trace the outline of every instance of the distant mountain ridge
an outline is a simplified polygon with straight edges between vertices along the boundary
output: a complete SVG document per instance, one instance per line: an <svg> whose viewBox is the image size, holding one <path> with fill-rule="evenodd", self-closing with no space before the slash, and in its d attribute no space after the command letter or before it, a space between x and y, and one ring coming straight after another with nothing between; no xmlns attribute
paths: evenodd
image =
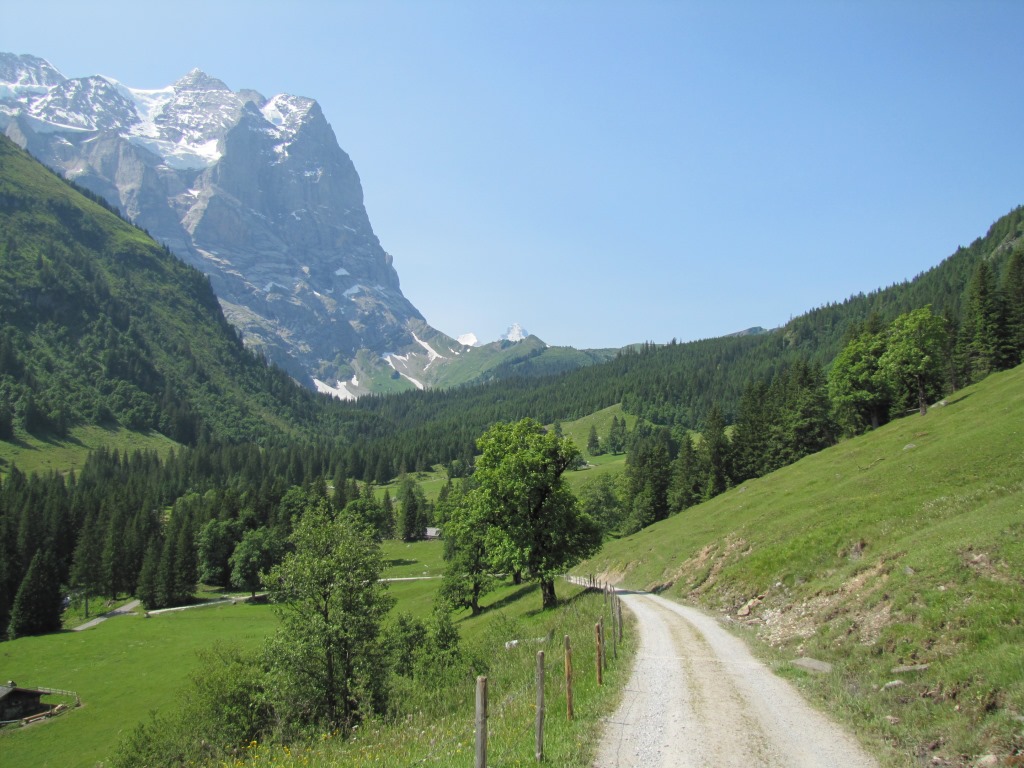
<svg viewBox="0 0 1024 768"><path fill-rule="evenodd" d="M329 427L336 437L345 433L340 408L320 399L243 348L233 328L226 322L207 279L102 205L76 191L7 139L0 135L0 328L0 439L11 439L16 427L32 434L62 437L75 425L118 423L134 431L155 430L180 443L193 444L205 437L228 441L281 440Z"/></svg>
<svg viewBox="0 0 1024 768"><path fill-rule="evenodd" d="M309 387L314 379L351 381L359 372L351 364L362 349L378 358L422 349L416 339L458 347L458 343L430 327L417 309L403 296L396 270L373 231L365 209L359 177L315 100L283 93L267 98L252 90L233 91L221 81L195 69L165 89L139 90L102 76L67 78L39 57L0 53L0 130L47 165L112 203L186 262L208 274L225 313L249 346L258 348Z"/></svg>

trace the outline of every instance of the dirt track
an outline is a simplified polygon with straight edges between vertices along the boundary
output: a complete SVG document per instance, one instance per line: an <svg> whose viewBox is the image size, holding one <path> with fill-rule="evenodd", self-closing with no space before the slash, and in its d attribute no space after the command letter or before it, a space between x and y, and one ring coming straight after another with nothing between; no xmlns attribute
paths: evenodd
<svg viewBox="0 0 1024 768"><path fill-rule="evenodd" d="M811 708L789 683L774 675L765 665L753 658L743 643L702 612L653 595L623 593L624 604L637 616L640 640L635 666L619 709L607 721L595 768L645 767L682 768L776 766L780 768L842 766L846 768L877 768L877 763L847 733L821 713Z"/></svg>

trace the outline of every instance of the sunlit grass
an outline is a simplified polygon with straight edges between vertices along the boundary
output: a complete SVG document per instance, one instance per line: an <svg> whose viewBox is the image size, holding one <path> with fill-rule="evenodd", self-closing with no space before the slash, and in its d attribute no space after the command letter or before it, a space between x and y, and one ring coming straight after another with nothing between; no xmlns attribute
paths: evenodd
<svg viewBox="0 0 1024 768"><path fill-rule="evenodd" d="M631 536L610 543L578 572L604 572L633 587L662 589L669 596L696 602L732 618L734 625L774 659L780 671L859 732L889 765L907 765L917 753L958 761L960 755L1011 754L1024 748L1024 585L1024 367L996 375L953 396L923 417L911 416L807 458ZM802 654L833 663L834 671L827 676L808 675L787 663ZM893 668L928 663L927 670L897 674ZM738 616L738 609L755 599L749 615ZM896 678L902 685L884 688Z"/></svg>

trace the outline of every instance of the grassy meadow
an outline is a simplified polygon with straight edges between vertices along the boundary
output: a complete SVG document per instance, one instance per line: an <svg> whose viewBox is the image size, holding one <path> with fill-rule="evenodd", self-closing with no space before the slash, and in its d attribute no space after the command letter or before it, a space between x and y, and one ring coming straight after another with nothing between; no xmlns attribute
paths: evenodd
<svg viewBox="0 0 1024 768"><path fill-rule="evenodd" d="M0 440L0 475L6 475L12 465L25 474L38 473L79 471L84 465L89 453L102 447L130 454L138 450L155 451L163 457L178 444L156 432L146 433L134 432L118 426L107 428L92 425L73 428L67 438L53 438L41 439L27 433L19 432L14 441Z"/></svg>
<svg viewBox="0 0 1024 768"><path fill-rule="evenodd" d="M148 619L137 616L117 617L83 632L64 632L0 643L0 677L27 686L39 686L76 691L83 706L34 726L7 728L0 735L0 751L4 768L65 768L94 766L111 752L120 734L147 717L149 712L173 705L197 662L197 652L224 640L251 649L276 628L277 619L270 606L238 604L213 606L159 615Z"/></svg>
<svg viewBox="0 0 1024 768"><path fill-rule="evenodd" d="M532 757L534 651L545 650L549 660L550 753L560 766L586 765L600 716L613 706L628 665L612 666L605 688L598 689L593 680L592 624L604 610L603 598L566 583L557 586L566 608L555 612L541 612L538 587L504 584L484 599L485 613L475 618L465 611L455 615L468 664L430 692L408 683L401 699L417 701L416 714L399 724L369 723L356 738L345 742L326 734L322 741L299 750L253 744L246 756L256 765L350 765L383 764L464 765L472 753L472 707L475 673L491 675L491 739L495 755L491 765L512 765ZM151 616L116 617L84 632L64 632L0 643L0 677L26 685L68 689L80 694L82 707L28 728L9 727L0 732L0 752L4 768L88 768L109 757L121 736L155 711L173 707L198 663L197 652L223 642L254 649L278 626L272 605L222 604ZM441 574L443 545L441 541L384 543L385 578L433 577ZM425 620L431 615L438 578L391 582L389 589L398 601L392 613L403 612ZM571 634L576 642L578 720L571 727L564 722L565 693L562 678L562 635ZM505 651L507 640L523 640L522 646Z"/></svg>
<svg viewBox="0 0 1024 768"><path fill-rule="evenodd" d="M910 416L741 486L634 535L607 544L599 555L576 570L581 573L597 572L628 587L650 589L709 608L755 644L811 697L851 725L888 765L910 765L936 757L953 765L970 765L980 755L1024 753L1024 376L1021 366L957 393L924 416ZM789 663L803 655L831 663L832 673L812 676Z"/></svg>

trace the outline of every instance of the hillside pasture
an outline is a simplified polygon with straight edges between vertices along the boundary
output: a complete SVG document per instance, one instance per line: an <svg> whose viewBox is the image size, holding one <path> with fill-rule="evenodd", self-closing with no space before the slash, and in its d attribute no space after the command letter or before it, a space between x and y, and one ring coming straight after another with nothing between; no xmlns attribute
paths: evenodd
<svg viewBox="0 0 1024 768"><path fill-rule="evenodd" d="M890 765L908 765L921 756L940 758L944 765L970 765L981 754L1011 755L1024 750L1020 719L1024 714L1024 436L1024 366L958 392L923 416L911 415L736 488L633 535L610 543L592 560L579 566L577 573L598 573L625 586L652 590L708 608L753 642L808 694L852 725ZM831 674L813 676L790 664L804 655L833 664Z"/></svg>

